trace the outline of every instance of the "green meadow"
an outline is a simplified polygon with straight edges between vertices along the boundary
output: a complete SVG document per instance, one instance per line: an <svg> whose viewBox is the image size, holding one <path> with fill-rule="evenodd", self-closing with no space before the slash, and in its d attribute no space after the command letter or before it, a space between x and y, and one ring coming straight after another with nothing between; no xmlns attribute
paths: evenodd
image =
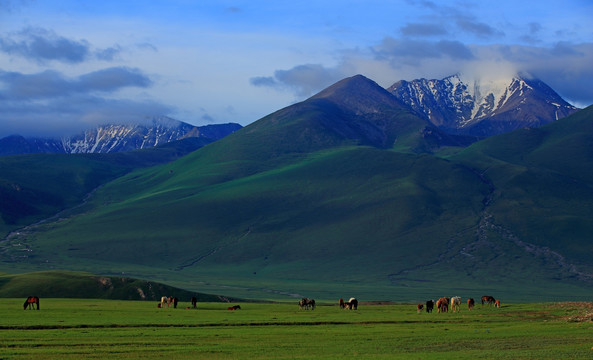
<svg viewBox="0 0 593 360"><path fill-rule="evenodd" d="M189 302L181 302L177 308L157 309L155 301L136 301L77 299L41 299L41 310L23 310L23 298L2 299L0 311L0 359L63 359L98 358L147 359L156 358L185 359L341 359L345 358L368 359L449 359L583 359L593 356L593 303L558 303L504 304L501 309L479 305L471 312L464 308L458 313L417 313L415 304L361 304L356 311L342 310L336 304L320 303L314 311L300 310L296 303L240 303L241 310L229 311L225 303L198 303L197 309L187 309Z"/></svg>

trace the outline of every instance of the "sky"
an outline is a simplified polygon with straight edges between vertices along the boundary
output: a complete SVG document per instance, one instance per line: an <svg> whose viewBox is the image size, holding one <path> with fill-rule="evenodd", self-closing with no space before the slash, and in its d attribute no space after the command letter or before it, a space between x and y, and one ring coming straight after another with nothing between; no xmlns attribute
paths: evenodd
<svg viewBox="0 0 593 360"><path fill-rule="evenodd" d="M368 0L263 1L253 0L166 0L104 0L100 1L0 0L0 137L16 134L27 136L59 136L72 135L89 127L111 122L135 122L155 116L166 116L195 125L233 122L246 125L282 108L303 100L344 78L361 73L385 88L400 80L439 79L457 73L472 78L486 79L511 76L520 73L541 79L573 105L584 107L593 103L593 0L494 1Z"/></svg>

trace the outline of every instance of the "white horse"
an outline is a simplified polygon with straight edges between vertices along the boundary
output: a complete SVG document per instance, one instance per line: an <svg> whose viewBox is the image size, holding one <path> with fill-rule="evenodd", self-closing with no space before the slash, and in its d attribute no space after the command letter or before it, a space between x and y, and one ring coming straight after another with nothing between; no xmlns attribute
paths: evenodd
<svg viewBox="0 0 593 360"><path fill-rule="evenodd" d="M347 303L345 303L345 309L353 310L357 310L358 305L358 301L356 298L352 297L352 299L351 297Z"/></svg>
<svg viewBox="0 0 593 360"><path fill-rule="evenodd" d="M162 297L161 298L160 307L163 308L164 308L165 304L168 304L168 297L164 296Z"/></svg>
<svg viewBox="0 0 593 360"><path fill-rule="evenodd" d="M456 312L460 311L461 297L457 296L451 298L451 312Z"/></svg>

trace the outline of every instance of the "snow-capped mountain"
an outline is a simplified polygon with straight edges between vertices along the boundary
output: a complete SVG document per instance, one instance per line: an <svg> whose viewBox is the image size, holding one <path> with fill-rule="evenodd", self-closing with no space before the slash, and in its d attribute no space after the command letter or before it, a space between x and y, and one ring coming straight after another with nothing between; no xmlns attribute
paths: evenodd
<svg viewBox="0 0 593 360"><path fill-rule="evenodd" d="M410 106L420 115L447 132L483 136L491 136L524 127L536 127L554 121L571 114L579 109L564 100L552 89L540 80L517 76L505 79L487 80L480 79L464 81L461 75L457 74L440 80L417 79L410 81L400 81L389 87L388 91Z"/></svg>
<svg viewBox="0 0 593 360"><path fill-rule="evenodd" d="M232 123L201 126L195 126L165 116L146 119L138 123L118 124L108 124L94 128L73 136L66 136L59 139L47 139L33 138L27 139L18 135L0 139L0 155L8 155L26 153L108 153L126 151L148 148L189 137L196 137L205 138L215 141L241 128L241 125Z"/></svg>

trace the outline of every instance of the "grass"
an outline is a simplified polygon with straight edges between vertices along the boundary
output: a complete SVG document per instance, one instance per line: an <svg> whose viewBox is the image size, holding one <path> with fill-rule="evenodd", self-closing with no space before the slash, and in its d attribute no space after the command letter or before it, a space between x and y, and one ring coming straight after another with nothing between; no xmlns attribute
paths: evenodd
<svg viewBox="0 0 593 360"><path fill-rule="evenodd" d="M579 359L591 356L591 304L579 303L555 304L504 304L501 309L477 306L472 313L463 308L459 314L417 313L414 304L378 305L362 303L357 311L340 310L335 304L323 303L313 311L299 310L296 303L264 304L241 303L242 310L228 311L224 303L198 303L198 309L185 309L187 302L180 303L180 308L156 309L156 302L64 299L41 299L41 310L22 310L22 299L3 299L3 306L0 310L0 355L1 359L102 358L146 359L169 357L175 358L242 359L340 359L344 358L377 359L450 359Z"/></svg>

